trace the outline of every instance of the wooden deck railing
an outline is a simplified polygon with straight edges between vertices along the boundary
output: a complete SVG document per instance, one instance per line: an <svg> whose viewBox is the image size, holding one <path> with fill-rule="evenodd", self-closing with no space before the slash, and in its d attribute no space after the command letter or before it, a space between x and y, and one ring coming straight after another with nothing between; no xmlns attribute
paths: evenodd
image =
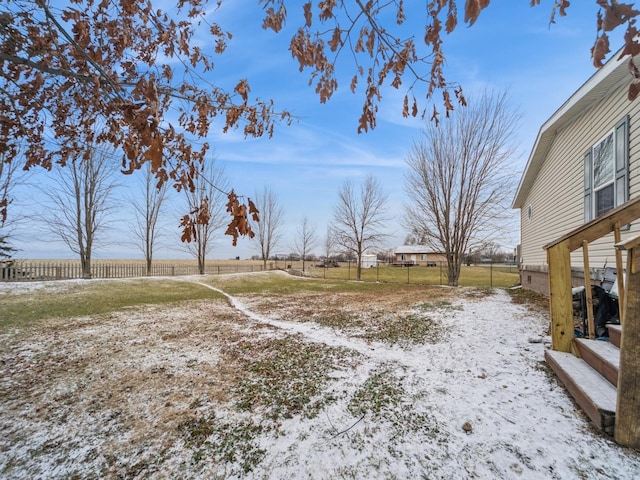
<svg viewBox="0 0 640 480"><path fill-rule="evenodd" d="M615 438L618 443L640 449L640 397L638 390L640 379L640 236L621 243L620 228L640 218L640 197L629 201L604 215L576 229L544 247L546 249L549 275L550 309L552 345L553 350L575 353L570 253L582 247L584 257L586 297L590 298L590 274L588 256L589 243L613 233L618 283L620 316L622 331L621 357L617 395L616 431ZM622 254L626 250L627 256L626 282L624 276ZM591 317L589 331L593 330L593 321Z"/></svg>

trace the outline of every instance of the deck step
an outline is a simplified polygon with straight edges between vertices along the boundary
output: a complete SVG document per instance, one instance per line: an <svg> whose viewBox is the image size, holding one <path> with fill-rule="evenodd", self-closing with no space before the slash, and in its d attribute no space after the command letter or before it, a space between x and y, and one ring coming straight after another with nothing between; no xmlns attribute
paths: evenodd
<svg viewBox="0 0 640 480"><path fill-rule="evenodd" d="M581 358L614 386L617 386L620 360L620 352L619 348L607 341L593 340L580 338L575 340Z"/></svg>
<svg viewBox="0 0 640 480"><path fill-rule="evenodd" d="M620 346L621 334L622 328L621 330L621 325L617 324L607 324L606 326L608 330L610 342L614 345L619 348Z"/></svg>
<svg viewBox="0 0 640 480"><path fill-rule="evenodd" d="M615 426L616 388L583 360L570 353L555 351L548 349L545 353L545 359L562 383L585 413L597 427L608 434L613 435Z"/></svg>

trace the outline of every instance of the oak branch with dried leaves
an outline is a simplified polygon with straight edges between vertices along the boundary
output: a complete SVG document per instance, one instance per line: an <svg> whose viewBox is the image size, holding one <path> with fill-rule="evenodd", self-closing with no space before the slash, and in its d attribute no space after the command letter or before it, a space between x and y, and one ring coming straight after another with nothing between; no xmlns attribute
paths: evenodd
<svg viewBox="0 0 640 480"><path fill-rule="evenodd" d="M69 160L87 158L91 143L112 143L122 154L122 173L130 174L148 162L159 186L169 181L178 190L192 188L209 147L207 139L213 128L224 132L240 128L247 137L271 136L277 123L290 124L290 113L276 110L272 101L251 98L249 81L242 78L228 91L215 84L214 56L223 54L232 35L214 20L222 0L179 0L169 13L157 8L152 0L0 0L0 157L11 163L24 154L24 168L39 166L50 169L55 161L63 165ZM406 116L421 116L437 122L441 108L447 116L456 103L466 105L462 87L445 79L443 37L456 29L459 17L457 0L425 0L420 13L427 19L423 31L403 31L406 15L404 1L325 0L301 4L285 0L257 0L265 12L263 28L280 32L289 16L285 4L295 8L294 23L300 25L291 40L289 48L301 71L310 71L310 83L322 102L329 100L338 87L337 62L342 51L348 50L347 60L352 63L350 89L364 98L357 130L362 133L375 128L382 88L390 86L405 91L401 112ZM633 61L640 51L636 21L639 12L630 4L609 0L597 0L597 37L592 53L594 65L600 67L609 52L608 32L626 25L623 56L629 56L631 100L640 93L640 71ZM257 219L257 207L230 192L228 212L232 218L226 232L236 241L240 235L252 235L248 214ZM208 221L204 204L182 218L183 240L189 241L194 224ZM472 26L490 0L465 0L463 21ZM554 0L550 19L567 14L568 0ZM8 198L0 198L1 221L7 218ZM206 45L194 38L206 31L210 39ZM532 7L541 0L531 0Z"/></svg>

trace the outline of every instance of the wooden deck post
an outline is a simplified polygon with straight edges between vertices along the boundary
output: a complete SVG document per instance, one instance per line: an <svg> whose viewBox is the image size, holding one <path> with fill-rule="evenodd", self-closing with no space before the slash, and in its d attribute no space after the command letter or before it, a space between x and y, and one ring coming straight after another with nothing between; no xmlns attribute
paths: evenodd
<svg viewBox="0 0 640 480"><path fill-rule="evenodd" d="M618 376L616 417L615 424L615 441L620 444L640 450L640 237L636 237L626 242L617 244L615 248L627 250L627 274L625 303L623 307L625 320L622 326L622 333L620 349L620 363Z"/></svg>
<svg viewBox="0 0 640 480"><path fill-rule="evenodd" d="M552 346L555 351L571 352L574 337L573 316L570 253L568 241L564 241L553 245L547 249L547 260L549 271L548 275L549 281L550 307Z"/></svg>
<svg viewBox="0 0 640 480"><path fill-rule="evenodd" d="M586 306L587 312L588 338L593 339L595 338L595 328L593 310L592 285L591 282L591 273L589 261L588 246L588 242L584 239L582 248L583 250L584 277Z"/></svg>
<svg viewBox="0 0 640 480"><path fill-rule="evenodd" d="M622 325L624 318L624 308L623 308L625 296L625 284L621 249L617 248L615 249L616 271L618 294L619 320ZM619 222L617 222L614 227L614 244L621 243L621 235Z"/></svg>

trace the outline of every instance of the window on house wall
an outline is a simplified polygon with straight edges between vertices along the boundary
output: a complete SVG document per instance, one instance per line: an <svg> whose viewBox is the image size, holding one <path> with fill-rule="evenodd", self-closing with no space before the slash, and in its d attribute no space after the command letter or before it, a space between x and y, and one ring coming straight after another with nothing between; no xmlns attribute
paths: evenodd
<svg viewBox="0 0 640 480"><path fill-rule="evenodd" d="M628 147L628 116L611 131L590 148L585 155L584 164L584 220L587 222L603 214L628 200L628 172L629 168Z"/></svg>

